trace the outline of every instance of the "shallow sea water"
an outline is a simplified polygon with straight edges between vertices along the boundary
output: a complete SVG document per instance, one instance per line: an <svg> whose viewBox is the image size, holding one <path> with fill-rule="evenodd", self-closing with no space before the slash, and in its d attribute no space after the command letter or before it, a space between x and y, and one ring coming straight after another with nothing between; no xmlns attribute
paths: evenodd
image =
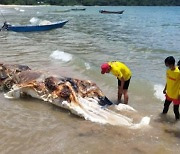
<svg viewBox="0 0 180 154"><path fill-rule="evenodd" d="M36 70L40 70L61 76L66 76L84 79L89 79L95 82L114 103L117 96L117 80L111 75L102 76L100 73L100 64L109 60L119 60L125 62L131 69L133 74L129 90L130 99L129 105L133 107L138 111L137 115L129 113L126 115L133 118L138 122L138 116L149 116L151 119L149 128L140 129L134 130L124 127L105 125L85 120L74 115L68 111L42 101L30 98L14 100L5 99L3 93L0 93L0 153L61 153L71 154L76 153L82 154L87 153L107 154L112 153L130 153L134 154L144 153L171 154L180 152L180 122L175 122L173 111L171 106L167 116L162 118L161 114L163 106L163 99L162 90L165 83L165 71L164 60L167 56L172 55L176 58L176 62L180 57L180 22L180 7L87 7L86 11L74 12L58 12L58 10L64 10L73 8L69 6L65 7L57 6L38 6L34 7L16 6L0 6L1 11L8 22L12 24L30 24L31 18L36 18L42 20L53 21L69 19L69 21L63 28L51 31L39 33L26 33L4 32L0 32L0 61L6 63L12 63L25 64ZM123 15L101 14L98 12L100 9L125 10ZM3 18L1 18L0 23L3 23Z"/></svg>

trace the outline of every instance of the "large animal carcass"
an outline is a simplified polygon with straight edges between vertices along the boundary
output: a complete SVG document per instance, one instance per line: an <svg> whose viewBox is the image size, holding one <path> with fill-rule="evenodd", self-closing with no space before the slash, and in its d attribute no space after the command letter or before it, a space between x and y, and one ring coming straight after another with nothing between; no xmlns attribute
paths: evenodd
<svg viewBox="0 0 180 154"><path fill-rule="evenodd" d="M43 72L39 71L35 71L31 70L28 66L24 65L18 65L0 64L0 89L5 92L5 97L10 98L17 98L24 97L28 95L56 105L65 108L69 110L73 113L93 122L97 122L105 124L120 125L129 126L127 127L136 128L149 124L149 117L144 117L139 124L133 124L132 119L117 113L106 108L102 108L102 106L111 105L113 104L103 93L100 89L94 82L87 80L81 80L72 78L62 77L53 76Z"/></svg>

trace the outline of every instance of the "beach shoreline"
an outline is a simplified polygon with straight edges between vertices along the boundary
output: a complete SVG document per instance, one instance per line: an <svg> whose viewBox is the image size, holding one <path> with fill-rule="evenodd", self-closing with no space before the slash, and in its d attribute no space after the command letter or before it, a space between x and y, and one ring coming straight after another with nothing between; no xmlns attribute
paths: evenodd
<svg viewBox="0 0 180 154"><path fill-rule="evenodd" d="M49 5L4 5L0 4L0 7L4 8L8 8L21 7L36 7L41 6L42 8L42 6L46 7L47 6L51 6Z"/></svg>

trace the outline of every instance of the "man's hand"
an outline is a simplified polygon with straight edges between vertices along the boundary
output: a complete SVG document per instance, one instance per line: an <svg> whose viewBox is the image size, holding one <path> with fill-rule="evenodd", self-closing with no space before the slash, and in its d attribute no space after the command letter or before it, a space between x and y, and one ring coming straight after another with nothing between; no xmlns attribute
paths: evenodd
<svg viewBox="0 0 180 154"><path fill-rule="evenodd" d="M166 94L166 89L164 89L163 92L163 94Z"/></svg>
<svg viewBox="0 0 180 154"><path fill-rule="evenodd" d="M163 94L167 94L166 93L167 84L166 84L163 91Z"/></svg>

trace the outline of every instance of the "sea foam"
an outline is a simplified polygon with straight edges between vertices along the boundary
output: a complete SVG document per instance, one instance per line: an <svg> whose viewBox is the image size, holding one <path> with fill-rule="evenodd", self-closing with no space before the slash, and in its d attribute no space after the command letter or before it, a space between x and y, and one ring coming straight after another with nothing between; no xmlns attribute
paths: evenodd
<svg viewBox="0 0 180 154"><path fill-rule="evenodd" d="M165 97L163 93L164 86L160 84L156 84L155 86L154 84L154 95L156 98L162 100L160 101L164 101Z"/></svg>
<svg viewBox="0 0 180 154"><path fill-rule="evenodd" d="M51 58L63 61L64 62L68 62L72 60L72 55L68 53L66 53L63 51L56 50L55 52L54 50L50 56Z"/></svg>

